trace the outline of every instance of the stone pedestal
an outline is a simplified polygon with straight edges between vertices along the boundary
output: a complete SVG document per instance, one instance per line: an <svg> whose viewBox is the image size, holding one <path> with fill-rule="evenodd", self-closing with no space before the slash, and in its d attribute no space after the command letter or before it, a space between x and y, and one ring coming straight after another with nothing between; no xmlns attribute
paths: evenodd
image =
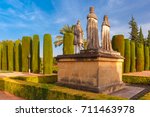
<svg viewBox="0 0 150 117"><path fill-rule="evenodd" d="M91 54L78 54L74 55L61 55L57 56L58 65L59 69L58 74L58 84L73 88L78 89L86 90L96 92L108 94L121 89L123 88L122 75L122 66L123 58L119 55L113 55Z"/></svg>

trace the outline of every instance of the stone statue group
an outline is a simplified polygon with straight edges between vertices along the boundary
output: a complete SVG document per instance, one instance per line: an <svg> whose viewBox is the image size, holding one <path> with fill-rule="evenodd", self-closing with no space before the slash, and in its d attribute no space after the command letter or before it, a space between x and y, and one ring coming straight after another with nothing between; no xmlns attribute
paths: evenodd
<svg viewBox="0 0 150 117"><path fill-rule="evenodd" d="M107 51L113 51L112 48L110 38L110 24L108 20L108 16L105 15L102 23L101 30L102 47L99 46L99 42L98 29L98 18L94 12L94 7L90 7L90 12L87 17L87 25L86 29L87 35L87 49L90 50L101 49ZM79 53L81 52L79 51L83 49L83 31L79 20L78 19L77 23L74 28L74 38L75 52L76 54Z"/></svg>

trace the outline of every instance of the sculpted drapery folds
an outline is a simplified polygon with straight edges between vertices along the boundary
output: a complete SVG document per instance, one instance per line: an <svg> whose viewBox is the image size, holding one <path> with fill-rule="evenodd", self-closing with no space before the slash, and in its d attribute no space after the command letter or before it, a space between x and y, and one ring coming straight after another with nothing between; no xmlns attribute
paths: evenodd
<svg viewBox="0 0 150 117"><path fill-rule="evenodd" d="M112 48L112 47L110 39L110 24L108 20L108 16L105 15L103 21L102 25L101 29L102 27L101 31L102 45L102 49L109 51L113 51Z"/></svg>
<svg viewBox="0 0 150 117"><path fill-rule="evenodd" d="M74 41L75 49L75 53L79 53L82 47L83 41L83 32L82 28L80 24L80 22L78 19L77 23L74 28Z"/></svg>
<svg viewBox="0 0 150 117"><path fill-rule="evenodd" d="M98 28L98 19L95 13L94 12L94 7L90 7L90 12L87 17L87 29L86 27L87 35L87 49L99 49L100 48L99 43Z"/></svg>

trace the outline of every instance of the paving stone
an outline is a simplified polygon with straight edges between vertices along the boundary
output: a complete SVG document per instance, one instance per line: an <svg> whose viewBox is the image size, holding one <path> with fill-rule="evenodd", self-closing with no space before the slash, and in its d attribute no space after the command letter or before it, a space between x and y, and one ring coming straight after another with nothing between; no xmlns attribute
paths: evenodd
<svg viewBox="0 0 150 117"><path fill-rule="evenodd" d="M134 86L130 85L132 86L125 86L123 89L116 92L109 94L112 95L122 97L130 99L135 96L141 92L145 90L145 88L144 87L140 87Z"/></svg>

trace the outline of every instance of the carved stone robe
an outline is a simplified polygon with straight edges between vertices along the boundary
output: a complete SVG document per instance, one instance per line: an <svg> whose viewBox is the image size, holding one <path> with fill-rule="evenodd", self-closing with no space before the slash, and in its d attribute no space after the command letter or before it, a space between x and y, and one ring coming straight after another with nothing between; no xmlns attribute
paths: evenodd
<svg viewBox="0 0 150 117"><path fill-rule="evenodd" d="M95 13L94 12L94 8L90 8L90 12L87 17L87 29L86 27L87 35L87 49L99 49L100 48L99 43L98 28L98 19Z"/></svg>
<svg viewBox="0 0 150 117"><path fill-rule="evenodd" d="M104 20L103 20L101 32L102 44L102 49L109 51L112 51L112 47L110 39L110 25L108 19L108 17L106 16L104 16Z"/></svg>

